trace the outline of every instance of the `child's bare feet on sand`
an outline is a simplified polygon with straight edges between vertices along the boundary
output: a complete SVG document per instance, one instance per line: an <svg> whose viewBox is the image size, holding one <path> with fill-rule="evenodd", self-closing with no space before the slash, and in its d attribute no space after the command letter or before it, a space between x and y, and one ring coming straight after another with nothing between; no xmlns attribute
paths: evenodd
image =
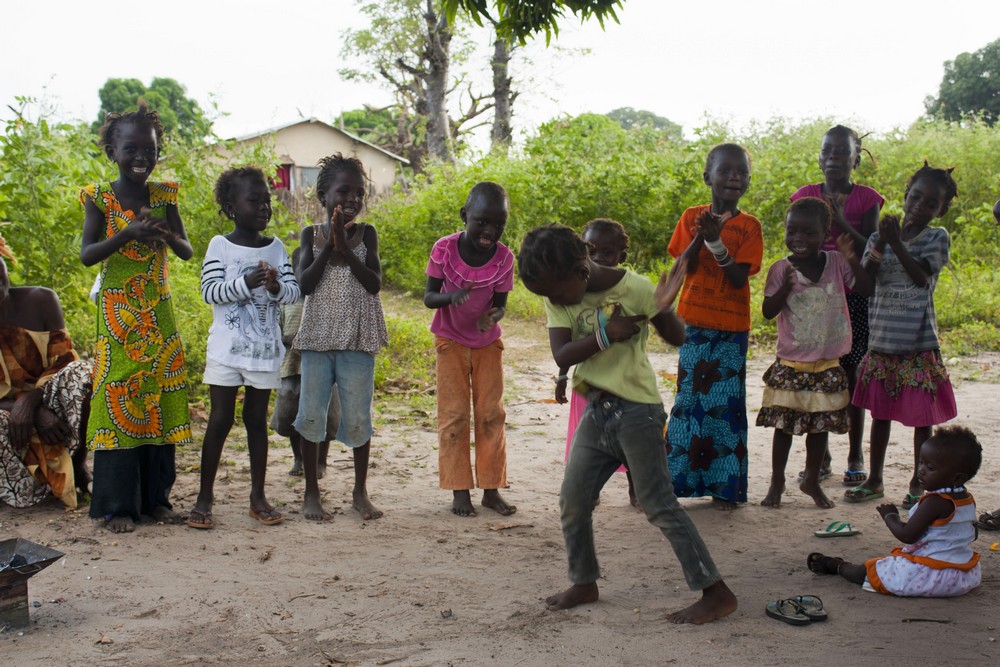
<svg viewBox="0 0 1000 667"><path fill-rule="evenodd" d="M736 597L721 579L702 591L703 596L699 601L680 611L668 614L664 617L671 623L682 624L686 623L695 624L702 624L722 618L732 613L737 609L738 603Z"/></svg>
<svg viewBox="0 0 1000 667"><path fill-rule="evenodd" d="M545 599L546 608L551 611L568 609L581 604L596 602L599 597L599 591L596 582L586 584L575 584L566 590L554 595L550 596Z"/></svg>
<svg viewBox="0 0 1000 667"><path fill-rule="evenodd" d="M486 489L483 494L482 503L483 506L493 510L503 516L509 516L516 512L516 506L509 504L504 500L496 489Z"/></svg>
<svg viewBox="0 0 1000 667"><path fill-rule="evenodd" d="M712 503L713 508L720 511L733 511L739 509L739 505L731 501L713 496Z"/></svg>
<svg viewBox="0 0 1000 667"><path fill-rule="evenodd" d="M114 516L107 519L104 524L105 528L114 533L129 533L135 531L135 524L131 517L123 516Z"/></svg>
<svg viewBox="0 0 1000 667"><path fill-rule="evenodd" d="M453 501L452 512L457 515L465 517L470 516L476 516L476 511L472 504L470 490L455 490L453 493Z"/></svg>
<svg viewBox="0 0 1000 667"><path fill-rule="evenodd" d="M293 460L293 464L291 468L288 472L288 476L295 476L300 477L304 476L304 472L301 459L297 458Z"/></svg>
<svg viewBox="0 0 1000 667"><path fill-rule="evenodd" d="M354 491L352 505L355 510L359 512L363 520L374 520L382 517L384 513L373 505L365 491Z"/></svg>
<svg viewBox="0 0 1000 667"><path fill-rule="evenodd" d="M333 519L333 516L324 510L321 503L318 495L306 494L301 511L305 519L312 521L329 521Z"/></svg>
<svg viewBox="0 0 1000 667"><path fill-rule="evenodd" d="M824 494L818 482L810 483L804 480L799 487L800 491L811 497L817 506L827 509L835 507L835 503Z"/></svg>
<svg viewBox="0 0 1000 667"><path fill-rule="evenodd" d="M779 508L781 504L781 500L785 487L783 481L779 482L772 481L765 497L760 504L765 507Z"/></svg>

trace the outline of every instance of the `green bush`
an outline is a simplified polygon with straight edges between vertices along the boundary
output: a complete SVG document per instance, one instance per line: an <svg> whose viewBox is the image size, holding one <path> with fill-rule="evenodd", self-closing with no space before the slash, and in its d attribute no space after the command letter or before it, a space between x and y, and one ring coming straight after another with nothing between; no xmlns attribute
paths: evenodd
<svg viewBox="0 0 1000 667"><path fill-rule="evenodd" d="M752 279L752 333L759 338L773 338L775 325L759 315L766 268L786 253L783 242L783 221L790 195L802 185L823 180L817 159L822 136L836 121L824 118L798 124L779 118L756 123L740 133L714 121L697 130L694 140L683 142L648 129L630 131L602 116L587 114L544 124L520 151L508 157L488 155L468 165L432 165L411 191L373 203L369 216L383 238L382 253L387 283L415 294L423 293L427 256L434 240L462 228L458 213L471 186L479 180L494 180L505 186L511 198L511 214L503 241L516 251L525 232L538 225L556 221L580 230L587 220L600 216L618 219L632 237L628 264L645 274L656 275L666 266L666 246L683 209L710 201L702 175L707 151L720 141L744 144L752 156L752 183L740 206L761 220L766 241L762 271ZM1000 195L1000 165L993 157L1000 153L1000 129L973 123L918 122L906 130L865 138L863 143L876 160L864 157L854 180L878 189L886 199L885 211L900 213L906 180L926 159L936 166L954 166L960 194L945 217L937 222L952 235L952 262L942 275L937 297L939 323L946 331L972 321L1000 324L1000 307L994 269L1000 245L1000 229L992 221L992 204ZM537 315L541 310L540 302L515 290L510 302L511 313ZM983 337L982 344L993 350L997 344Z"/></svg>

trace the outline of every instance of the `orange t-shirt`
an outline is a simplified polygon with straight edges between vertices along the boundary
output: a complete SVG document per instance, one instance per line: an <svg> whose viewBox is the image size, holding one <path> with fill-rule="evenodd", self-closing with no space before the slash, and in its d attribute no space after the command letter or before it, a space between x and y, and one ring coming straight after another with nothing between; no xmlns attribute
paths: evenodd
<svg viewBox="0 0 1000 667"><path fill-rule="evenodd" d="M729 281L709 250L703 246L699 252L697 270L687 275L681 292L677 310L686 323L699 327L732 332L748 331L750 327L750 295L748 283L738 289ZM760 272L763 250L762 228L758 219L741 211L738 215L725 222L720 237L736 264L749 264L749 276ZM696 235L695 224L701 213L710 207L706 205L688 208L682 215L674 231L668 247L669 254L675 258L683 253Z"/></svg>

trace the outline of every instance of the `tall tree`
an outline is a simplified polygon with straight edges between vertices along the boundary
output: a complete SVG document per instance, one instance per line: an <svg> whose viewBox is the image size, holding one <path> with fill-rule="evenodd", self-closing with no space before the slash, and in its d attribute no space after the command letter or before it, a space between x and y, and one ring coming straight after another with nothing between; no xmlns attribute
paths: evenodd
<svg viewBox="0 0 1000 667"><path fill-rule="evenodd" d="M123 112L134 110L139 99L145 99L150 109L157 110L167 133L176 133L184 138L195 139L203 138L210 133L212 124L196 101L186 95L185 87L172 78L155 77L147 87L138 79L109 78L98 92L101 104L97 120L93 125L94 131L104 122L106 114L110 112Z"/></svg>
<svg viewBox="0 0 1000 667"><path fill-rule="evenodd" d="M924 103L929 115L948 120L957 121L968 116L976 116L992 127L1000 118L1000 38L971 53L966 52L957 56L954 61L945 61L944 74L937 97L928 97Z"/></svg>
<svg viewBox="0 0 1000 667"><path fill-rule="evenodd" d="M512 53L508 40L497 35L494 44L494 50L491 62L493 77L493 93L494 119L491 132L491 149L506 153L512 138L513 103L517 96L517 92L512 89L512 78L509 73L509 65Z"/></svg>
<svg viewBox="0 0 1000 667"><path fill-rule="evenodd" d="M361 4L360 10L369 17L369 28L345 31L342 54L345 58L363 61L363 66L342 68L339 73L346 78L380 82L392 91L396 100L394 112L397 118L407 119L420 130L413 134L414 150L444 161L453 161L455 139L471 129L470 123L492 108L489 95L477 94L467 81L463 70L473 50L473 45L462 25L450 25L440 10L440 0L383 0L382 2ZM465 96L455 103L455 91L464 84ZM424 159L408 156L418 171ZM449 111L456 112L454 119Z"/></svg>
<svg viewBox="0 0 1000 667"><path fill-rule="evenodd" d="M451 24L460 10L481 25L484 20L493 25L499 36L509 41L524 44L528 38L544 32L547 44L558 33L559 21L565 18L567 11L582 21L595 17L603 27L606 19L618 20L615 10L623 5L624 0L491 0L443 0L444 12Z"/></svg>

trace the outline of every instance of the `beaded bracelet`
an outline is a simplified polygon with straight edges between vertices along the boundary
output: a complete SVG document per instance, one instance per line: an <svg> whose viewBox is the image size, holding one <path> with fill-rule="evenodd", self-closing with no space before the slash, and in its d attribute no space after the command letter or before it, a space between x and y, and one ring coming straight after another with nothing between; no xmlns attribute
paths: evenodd
<svg viewBox="0 0 1000 667"><path fill-rule="evenodd" d="M724 268L734 263L733 258L727 252L723 258L716 257L717 264L720 268Z"/></svg>
<svg viewBox="0 0 1000 667"><path fill-rule="evenodd" d="M560 375L555 378L555 381L558 385L558 383L568 381L568 375L564 374Z"/></svg>
<svg viewBox="0 0 1000 667"><path fill-rule="evenodd" d="M721 239L717 239L711 242L705 239L704 244L717 259L729 253Z"/></svg>

